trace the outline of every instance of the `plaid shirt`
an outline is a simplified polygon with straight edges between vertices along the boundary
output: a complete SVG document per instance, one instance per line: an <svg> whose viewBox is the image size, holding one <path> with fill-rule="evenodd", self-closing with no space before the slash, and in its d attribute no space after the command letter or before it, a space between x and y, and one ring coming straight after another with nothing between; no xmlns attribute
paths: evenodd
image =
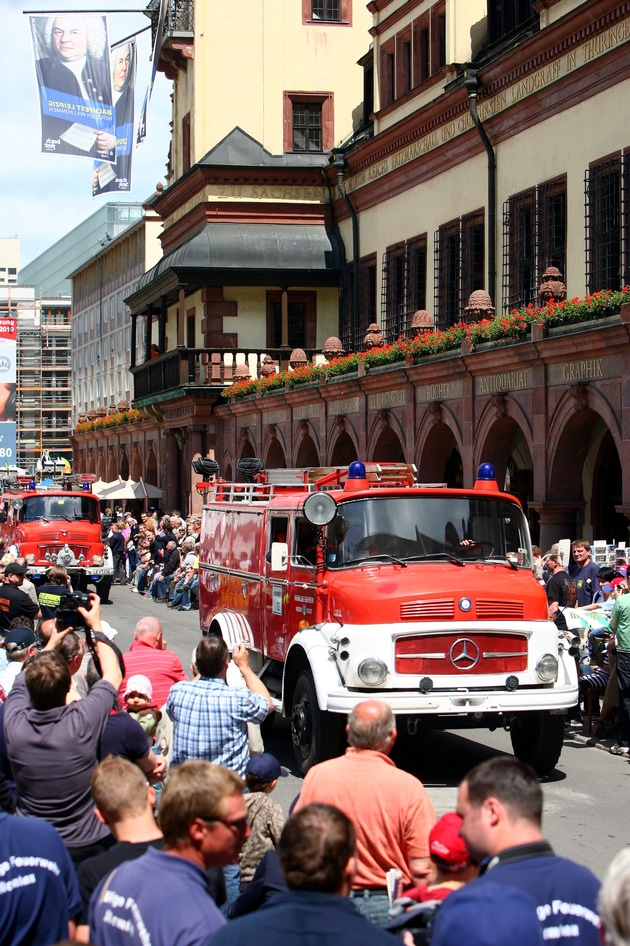
<svg viewBox="0 0 630 946"><path fill-rule="evenodd" d="M249 753L247 723L260 723L267 717L269 705L267 699L244 688L231 688L220 678L201 677L197 680L177 683L172 687L166 706L166 712L173 722L173 747L171 765L177 765L191 759L201 759L222 765L236 772L244 779Z"/></svg>

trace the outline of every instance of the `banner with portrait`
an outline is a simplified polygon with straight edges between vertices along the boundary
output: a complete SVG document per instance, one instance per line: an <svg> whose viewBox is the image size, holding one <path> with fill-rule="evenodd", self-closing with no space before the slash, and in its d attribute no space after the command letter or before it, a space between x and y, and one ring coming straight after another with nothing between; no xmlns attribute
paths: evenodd
<svg viewBox="0 0 630 946"><path fill-rule="evenodd" d="M112 163L116 162L116 134L109 55L108 25L106 16L80 13L59 13L51 15L33 15L29 17L31 30L35 68L39 87L43 153L66 154Z"/></svg>
<svg viewBox="0 0 630 946"><path fill-rule="evenodd" d="M17 353L17 320L13 318L0 318L0 466L16 464L16 375Z"/></svg>
<svg viewBox="0 0 630 946"><path fill-rule="evenodd" d="M137 67L137 52L135 36L131 38L112 47L110 57L110 69L111 73L116 132L116 160L114 164L104 161L95 161L92 183L93 196L108 192L132 192L132 155L134 142L135 94Z"/></svg>

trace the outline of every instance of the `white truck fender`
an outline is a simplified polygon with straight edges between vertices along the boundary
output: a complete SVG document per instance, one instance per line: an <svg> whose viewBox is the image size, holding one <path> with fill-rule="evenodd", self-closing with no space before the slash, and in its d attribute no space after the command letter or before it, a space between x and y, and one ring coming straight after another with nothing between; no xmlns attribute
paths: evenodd
<svg viewBox="0 0 630 946"><path fill-rule="evenodd" d="M291 642L286 658L282 697L283 705L287 707L285 696L286 674L286 669L292 662L292 657L295 658L297 650L301 650L306 657L315 685L319 709L325 711L328 707L328 696L330 692L344 686L342 678L335 659L329 652L331 646L329 640L322 630L313 627L309 627L298 633ZM339 629L336 624L335 630Z"/></svg>
<svg viewBox="0 0 630 946"><path fill-rule="evenodd" d="M254 644L253 634L250 626L247 620L243 615L233 611L225 611L218 614L213 617L210 626L217 625L222 636L231 652L235 644L243 642L248 648L253 648Z"/></svg>

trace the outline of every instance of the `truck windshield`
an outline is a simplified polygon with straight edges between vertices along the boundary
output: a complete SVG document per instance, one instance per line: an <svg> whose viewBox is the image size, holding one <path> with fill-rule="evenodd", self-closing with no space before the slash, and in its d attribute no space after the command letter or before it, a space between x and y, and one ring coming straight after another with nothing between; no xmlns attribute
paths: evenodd
<svg viewBox="0 0 630 946"><path fill-rule="evenodd" d="M502 561L516 567L532 568L532 556L528 528L522 511L516 504L481 496L408 496L363 499L340 503L336 517L327 528L326 560L330 568L342 567L375 558L402 562L452 560L459 564L469 561Z"/></svg>
<svg viewBox="0 0 630 946"><path fill-rule="evenodd" d="M97 501L93 498L78 493L74 495L44 495L36 494L24 498L23 505L19 511L19 522L26 522L60 520L70 521L87 520L92 523L100 523L100 514Z"/></svg>

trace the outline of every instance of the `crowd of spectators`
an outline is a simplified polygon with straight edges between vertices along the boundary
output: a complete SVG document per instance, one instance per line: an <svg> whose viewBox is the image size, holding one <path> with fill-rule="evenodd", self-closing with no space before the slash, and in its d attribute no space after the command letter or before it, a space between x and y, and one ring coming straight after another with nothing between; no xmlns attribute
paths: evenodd
<svg viewBox="0 0 630 946"><path fill-rule="evenodd" d="M610 944L624 944L630 917L615 898L630 893L630 855L615 860L603 888L589 869L556 854L542 834L543 792L533 769L512 756L494 756L468 772L459 787L456 810L437 819L430 790L391 759L397 736L396 719L387 703L372 699L357 703L347 719L345 753L310 768L287 820L272 793L287 771L261 747L259 727L273 711L273 699L251 667L246 646L235 644L231 654L221 637L204 637L195 649L189 674L165 641L161 621L152 613L138 621L128 653L118 652L95 595L76 610L88 630L85 637L57 624L53 597L64 598L68 576L54 574L37 609L40 624L29 626L28 608L8 617L0 673L0 936L5 946L49 946L69 940L103 946L222 946L271 941L281 946L340 942L370 946L431 941L438 946L493 946L513 942L527 946L552 940L572 946L599 946L602 914ZM608 620L612 633L602 650L617 651L620 737L623 746L630 693L630 600L617 580L589 569L588 543L574 543L574 575L565 573L554 550L544 557L550 616L568 634L580 586L587 607L614 596ZM157 528L137 532L155 549L165 518ZM162 535L164 556L187 545ZM594 649L600 642L584 633L584 644Z"/></svg>

